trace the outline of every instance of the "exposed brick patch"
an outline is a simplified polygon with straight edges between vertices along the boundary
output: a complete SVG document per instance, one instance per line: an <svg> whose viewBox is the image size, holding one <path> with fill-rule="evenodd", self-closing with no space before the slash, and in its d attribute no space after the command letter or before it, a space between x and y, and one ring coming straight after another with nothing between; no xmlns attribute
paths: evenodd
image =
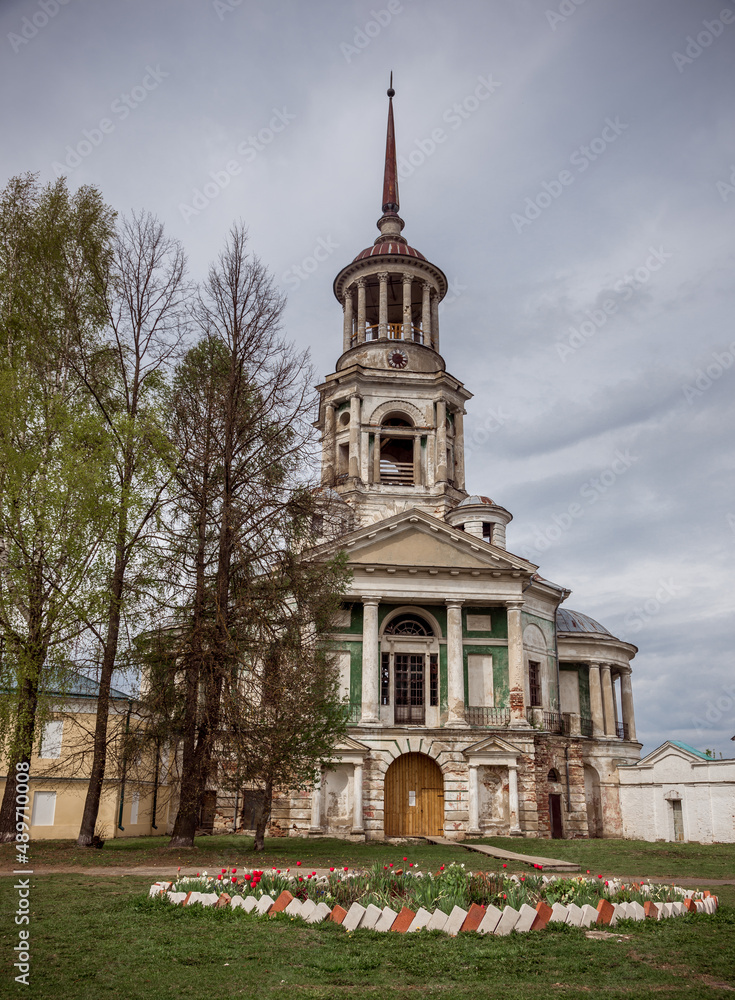
<svg viewBox="0 0 735 1000"><path fill-rule="evenodd" d="M597 920L597 924L602 925L609 925L615 911L614 905L609 901L605 899L600 899L597 906L598 915Z"/></svg>

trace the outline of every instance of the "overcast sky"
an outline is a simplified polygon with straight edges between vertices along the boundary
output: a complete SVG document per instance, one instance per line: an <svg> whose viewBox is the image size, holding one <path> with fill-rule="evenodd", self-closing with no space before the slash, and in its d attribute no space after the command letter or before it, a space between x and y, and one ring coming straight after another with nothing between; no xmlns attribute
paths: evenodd
<svg viewBox="0 0 735 1000"><path fill-rule="evenodd" d="M449 370L474 393L466 417L468 489L490 495L513 513L508 548L539 563L541 574L573 590L566 606L593 615L616 635L639 646L633 676L639 737L646 753L669 737L732 755L735 714L733 634L735 323L733 224L735 220L735 5L722 0L416 0L350 2L254 0L66 0L4 0L0 9L0 73L4 118L0 177L37 170L44 182L66 172L71 187L95 183L116 210L149 209L185 244L193 276L200 277L237 217L249 226L252 245L288 294L286 330L297 345L310 348L318 377L332 371L341 346L341 311L331 292L334 274L374 239L380 209L388 76L393 68L402 214L409 242L445 271L453 288L441 316L442 349Z"/></svg>

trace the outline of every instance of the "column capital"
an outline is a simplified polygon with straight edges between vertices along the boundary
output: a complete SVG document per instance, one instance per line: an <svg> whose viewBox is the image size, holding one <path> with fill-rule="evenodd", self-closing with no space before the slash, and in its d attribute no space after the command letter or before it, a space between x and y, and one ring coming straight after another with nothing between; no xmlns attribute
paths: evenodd
<svg viewBox="0 0 735 1000"><path fill-rule="evenodd" d="M453 607L457 607L461 608L465 602L463 599L449 598L445 599L445 603L448 608Z"/></svg>
<svg viewBox="0 0 735 1000"><path fill-rule="evenodd" d="M507 600L504 602L507 610L522 610L525 604L526 603L522 600L513 599L515 600Z"/></svg>
<svg viewBox="0 0 735 1000"><path fill-rule="evenodd" d="M430 281L426 280L422 280L421 285L422 285L422 289L427 290L428 290L430 293L433 287Z"/></svg>
<svg viewBox="0 0 735 1000"><path fill-rule="evenodd" d="M379 605L382 599L382 596L363 596L360 598L363 605Z"/></svg>
<svg viewBox="0 0 735 1000"><path fill-rule="evenodd" d="M402 276L402 280L404 284L412 284L415 278L410 273L404 272Z"/></svg>
<svg viewBox="0 0 735 1000"><path fill-rule="evenodd" d="M366 288L366 279L363 275L355 279L354 284L359 288Z"/></svg>
<svg viewBox="0 0 735 1000"><path fill-rule="evenodd" d="M389 275L389 271L381 271L377 272L377 276L380 282L387 282Z"/></svg>

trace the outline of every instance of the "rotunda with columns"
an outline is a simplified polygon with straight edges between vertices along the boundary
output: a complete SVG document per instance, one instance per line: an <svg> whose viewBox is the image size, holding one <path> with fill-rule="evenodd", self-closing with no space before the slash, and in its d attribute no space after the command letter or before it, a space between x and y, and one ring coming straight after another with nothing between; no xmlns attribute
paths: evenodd
<svg viewBox="0 0 735 1000"><path fill-rule="evenodd" d="M630 663L637 650L587 616L561 607L571 591L540 576L539 567L509 550L505 532L512 513L488 497L466 493L463 420L470 393L447 369L440 351L439 304L448 291L444 272L406 241L400 216L393 107L390 89L382 206L377 239L338 273L333 290L343 312L342 351L331 374L318 386L320 404L317 424L322 440L322 492L350 512L337 536L328 536L314 552L316 560L340 548L347 552L353 580L332 639L349 723L348 738L335 749L333 762L311 792L279 792L274 799L272 827L292 835L326 834L363 839L418 836L518 835L556 837L623 836L617 767L640 759L634 721Z"/></svg>

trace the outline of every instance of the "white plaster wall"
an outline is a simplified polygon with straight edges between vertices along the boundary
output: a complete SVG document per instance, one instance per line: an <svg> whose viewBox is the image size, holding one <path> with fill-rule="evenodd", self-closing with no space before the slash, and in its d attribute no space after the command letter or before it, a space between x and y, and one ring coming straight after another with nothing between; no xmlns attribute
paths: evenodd
<svg viewBox="0 0 735 1000"><path fill-rule="evenodd" d="M620 768L620 798L625 838L672 841L675 837L671 799L679 798L682 804L682 816L685 840L705 843L720 842L735 842L735 761L696 762L688 755L672 748L669 752L664 751L662 757L641 767Z"/></svg>

